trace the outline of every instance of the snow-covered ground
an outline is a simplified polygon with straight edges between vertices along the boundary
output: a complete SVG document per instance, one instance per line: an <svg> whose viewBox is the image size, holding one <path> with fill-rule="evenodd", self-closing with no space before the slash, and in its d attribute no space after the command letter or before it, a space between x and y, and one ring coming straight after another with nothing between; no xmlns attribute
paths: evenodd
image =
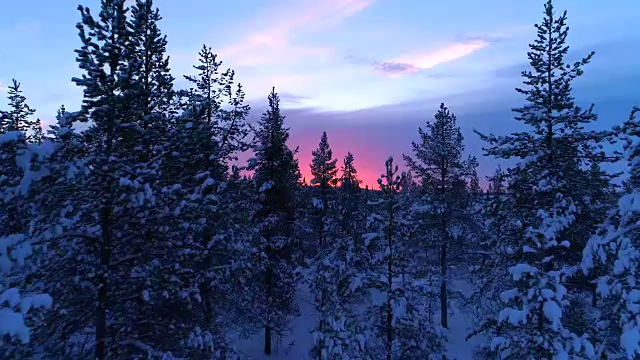
<svg viewBox="0 0 640 360"><path fill-rule="evenodd" d="M264 333L262 332L239 342L239 352L249 360L283 360L287 359L302 360L310 359L309 352L313 345L313 341L311 333L317 320L317 314L312 302L313 298L306 289L299 289L297 296L301 315L295 319L291 325L291 334L284 337L277 346L274 339L273 355L265 356L263 352L264 338ZM472 324L469 317L453 303L451 307L453 313L449 319L448 354L450 360L473 360L473 347L483 340L478 337L465 341L469 328ZM464 293L468 292L469 286L464 282L460 281L453 284L456 289Z"/></svg>
<svg viewBox="0 0 640 360"><path fill-rule="evenodd" d="M309 352L313 345L313 341L311 333L317 320L317 313L313 304L313 297L305 287L298 291L297 297L300 314L291 324L291 333L287 335L278 342L274 335L272 348L273 352L270 356L266 356L263 351L264 347L264 332L261 332L247 339L241 340L239 344L239 350L241 354L245 356L247 360L257 360L261 359L278 360L290 359L303 360L310 359Z"/></svg>
<svg viewBox="0 0 640 360"><path fill-rule="evenodd" d="M480 335L472 338L467 341L466 337L470 329L473 325L472 318L465 315L464 311L458 307L454 300L451 305L453 314L449 317L449 333L447 351L448 349L448 356L450 360L469 360L473 359L473 349L484 340ZM455 290L459 291L465 296L470 296L472 291L472 287L467 281L457 280L452 283L451 287Z"/></svg>

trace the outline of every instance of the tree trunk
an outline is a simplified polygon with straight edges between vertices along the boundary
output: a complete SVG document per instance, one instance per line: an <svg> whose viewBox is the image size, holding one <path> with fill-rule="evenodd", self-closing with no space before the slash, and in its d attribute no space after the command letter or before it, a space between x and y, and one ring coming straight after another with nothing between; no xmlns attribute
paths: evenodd
<svg viewBox="0 0 640 360"><path fill-rule="evenodd" d="M264 353L267 355L271 355L272 350L271 349L271 336L272 338L271 331L271 327L268 325L266 325L265 328L264 348Z"/></svg>
<svg viewBox="0 0 640 360"><path fill-rule="evenodd" d="M107 348L106 344L108 333L106 317L108 296L108 268L110 261L110 248L112 241L111 216L110 209L106 206L101 213L102 242L100 252L100 274L98 278L97 310L96 317L96 326L95 335L96 339L95 356L96 360L104 360L107 356Z"/></svg>
<svg viewBox="0 0 640 360"><path fill-rule="evenodd" d="M387 360L392 360L393 340L393 330L392 326L393 318L393 312L390 298L391 294L390 291L387 295L388 299L387 300L387 330L387 335L386 333L387 341L386 348L387 356Z"/></svg>
<svg viewBox="0 0 640 360"><path fill-rule="evenodd" d="M442 275L440 295L441 309L441 323L444 328L448 328L448 319L447 298L447 294L446 271L446 266L442 266L441 271ZM443 245L443 254L445 250L447 248Z"/></svg>
<svg viewBox="0 0 640 360"><path fill-rule="evenodd" d="M442 239L440 259L441 277L440 301L441 303L441 324L444 328L448 328L448 322L447 289L447 246L448 236L446 223L444 220L442 223L443 230L442 228L443 234Z"/></svg>
<svg viewBox="0 0 640 360"><path fill-rule="evenodd" d="M326 305L326 299L327 297L325 288L322 288L320 297L319 306L320 304L319 312L320 318L318 330L322 335L325 327L326 311L325 307ZM321 338L317 345L317 359L322 360L322 351L325 345L324 340ZM319 271L322 273L324 272L323 265L321 262ZM319 285L322 286L322 284Z"/></svg>
<svg viewBox="0 0 640 360"><path fill-rule="evenodd" d="M325 237L324 230L324 215L322 212L319 221L319 247L318 251L322 251L323 250L325 246L325 242L324 237Z"/></svg>
<svg viewBox="0 0 640 360"><path fill-rule="evenodd" d="M448 170L447 161L444 157L440 159L441 178L440 176L441 185L440 192L441 196L441 200L446 206L444 211L440 216L440 222L442 235L440 240L442 241L440 258L441 278L440 300L441 304L441 326L446 329L448 328L448 318L447 295L447 247L449 239L448 226L449 213L448 212L449 205L447 202L448 187L447 186Z"/></svg>
<svg viewBox="0 0 640 360"><path fill-rule="evenodd" d="M267 312L266 317L267 323L265 326L264 351L265 355L269 355L272 353L271 342L272 344L271 319L271 306L273 306L272 301L272 268L268 267L265 274L265 288L267 300Z"/></svg>
<svg viewBox="0 0 640 360"><path fill-rule="evenodd" d="M391 303L391 299L393 287L393 265L394 257L393 246L394 224L393 203L391 199L389 200L388 217L388 232L387 236L389 251L389 255L387 265L387 283L387 330L387 360L392 360L393 340L393 311Z"/></svg>
<svg viewBox="0 0 640 360"><path fill-rule="evenodd" d="M320 197L322 204L322 208L320 209L319 230L319 238L320 252L325 246L325 226L324 222L327 214L327 197L323 188L320 188Z"/></svg>

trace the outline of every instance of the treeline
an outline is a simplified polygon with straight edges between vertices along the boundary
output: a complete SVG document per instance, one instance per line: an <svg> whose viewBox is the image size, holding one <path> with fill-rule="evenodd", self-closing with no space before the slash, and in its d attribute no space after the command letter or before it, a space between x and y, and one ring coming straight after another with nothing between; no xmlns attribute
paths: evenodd
<svg viewBox="0 0 640 360"><path fill-rule="evenodd" d="M250 108L232 70L224 68L212 49L203 46L188 89L175 89L166 52L167 40L158 27L161 16L150 0L136 0L129 8L123 0L103 0L97 17L80 5L78 64L82 74L72 80L85 91L81 109L72 113L61 107L53 124L44 132L16 81L8 89L9 106L0 116L0 358L14 359L242 359L237 340L253 334L264 334L264 352L269 355L298 315L298 293L312 294L318 315L309 356L315 359L445 359L450 315L454 306L476 320L469 337L482 336L475 355L479 359L633 359L640 354L640 290L637 285L640 196L640 133L635 108L628 119L611 129L591 132L584 128L598 119L593 107L579 108L572 95L572 84L594 53L571 65L564 62L568 50L566 13L556 14L549 0L529 53L530 70L523 72L525 105L513 111L528 130L503 136L477 133L486 142L485 155L518 163L488 177L488 189L480 188L475 157L466 155L456 116L443 104L418 132L412 153L403 157L408 171L400 173L393 157L386 160L377 190L362 189L351 152L340 163L333 157L327 133L322 134L311 164L311 186L304 186L275 89L268 95L268 108L257 123L247 121ZM619 187L603 165L626 160L630 176ZM235 165L238 154L251 150L256 155L244 166ZM623 144L624 153L604 151L607 144Z"/></svg>

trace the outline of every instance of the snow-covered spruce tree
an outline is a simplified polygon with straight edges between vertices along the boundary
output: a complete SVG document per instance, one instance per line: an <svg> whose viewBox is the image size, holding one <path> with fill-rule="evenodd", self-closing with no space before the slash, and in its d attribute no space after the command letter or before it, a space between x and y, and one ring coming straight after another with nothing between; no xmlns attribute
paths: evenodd
<svg viewBox="0 0 640 360"><path fill-rule="evenodd" d="M369 204L374 207L373 213L368 220L370 233L365 234L366 242L373 255L369 270L365 275L364 286L372 291L372 301L366 310L362 321L366 328L364 353L366 358L377 359L441 359L444 352L444 334L442 328L428 321L426 296L431 290L424 280L410 276L403 282L401 278L401 268L407 259L402 258L408 253L402 250L407 245L406 229L409 225L403 217L400 193L405 174L397 175L398 168L393 163L393 158L386 160L386 171L378 181L381 193L379 199Z"/></svg>
<svg viewBox="0 0 640 360"><path fill-rule="evenodd" d="M28 135L33 132L38 123L30 118L36 111L29 107L18 82L14 79L12 84L8 88L9 110L0 112L0 134L6 134L6 139L0 147L0 186L10 190L19 185L21 179L24 173L23 169L16 161L16 157L26 152ZM0 213L2 221L0 228L0 235L21 234L28 228L29 217L25 215L27 209L22 198L16 195L7 197L1 202Z"/></svg>
<svg viewBox="0 0 640 360"><path fill-rule="evenodd" d="M310 279L310 287L316 298L316 306L320 317L314 333L315 344L309 355L315 359L351 359L361 354L363 343L362 331L355 311L356 307L363 298L362 275L364 248L358 234L362 233L362 224L357 224L363 217L358 195L359 183L351 154L346 155L341 187L334 193L332 187L338 183L336 161L332 158L326 135L324 132L319 147L315 152L311 166L313 175L312 184L317 184L313 189L317 193L313 204L324 205L315 214L322 217L322 233L326 241L320 242L321 246L312 260Z"/></svg>
<svg viewBox="0 0 640 360"><path fill-rule="evenodd" d="M237 84L234 92L234 72L230 69L219 71L222 64L209 47L204 46L199 53L199 64L193 66L198 73L194 75L185 75L185 79L194 87L187 90L179 92L181 113L174 123L168 147L171 159L166 162L172 166L164 171L170 172L172 178L178 178L185 167L190 171L204 170L217 184L211 188L213 189L228 175L228 162L235 159L238 152L248 150L249 144L246 139L251 129L245 121L251 107L244 103L244 92L241 85ZM200 181L189 176L181 176L189 181ZM192 139L191 136L200 136L199 140ZM191 156L181 157L192 152Z"/></svg>
<svg viewBox="0 0 640 360"><path fill-rule="evenodd" d="M358 254L358 259L356 259L355 266L361 270L365 269L368 262L365 255L363 237L365 231L366 217L366 203L361 185L362 181L358 178L353 155L349 152L343 160L343 165L341 168L341 175L339 179L338 196L338 213L341 220L341 238L351 238Z"/></svg>
<svg viewBox="0 0 640 360"><path fill-rule="evenodd" d="M513 197L507 192L506 175L505 171L498 167L493 175L487 177L488 187L484 200L481 215L484 220L484 225L480 230L479 248L484 250L479 259L477 266L473 269L472 278L474 285L474 291L467 301L466 306L477 322L476 326L468 336L469 338L494 328L497 324L496 320L503 306L498 300L501 293L512 287L510 280L509 267L515 260L514 258L518 244L514 243L522 236L521 224L524 220L514 210ZM479 345L475 350L475 356L481 359L496 359L497 356L488 343Z"/></svg>
<svg viewBox="0 0 640 360"><path fill-rule="evenodd" d="M179 178L170 178L163 171L163 166L169 159L171 126L175 116L173 81L166 52L167 40L160 30L159 23L162 18L151 0L137 0L132 2L127 21L129 36L124 58L130 78L127 90L131 98L131 106L135 111L135 116L128 125L122 145L136 167L149 175L145 177L146 186L153 191L153 211L145 211L143 220L135 226L135 235L144 244L154 245L151 247L141 247L136 255L141 259L134 271L141 281L135 290L138 295L130 312L126 315L130 322L129 331L134 335L127 345L132 349L122 351L123 356L142 352L183 356L189 353L184 343L197 325L193 319L186 317L184 308L178 309L174 300L182 295L175 282L178 254L183 248L179 242L175 241L177 233L184 233L184 228L177 230L184 224L177 221L180 217L175 216L176 199L172 190L179 183Z"/></svg>
<svg viewBox="0 0 640 360"><path fill-rule="evenodd" d="M314 345L310 352L311 359L355 359L361 357L364 347L364 333L357 311L365 296L365 289L363 285L362 272L358 266L362 251L352 237L336 237L318 256L316 262L320 263L312 267L310 290L316 294L317 308L319 315L318 323L313 333Z"/></svg>
<svg viewBox="0 0 640 360"><path fill-rule="evenodd" d="M477 169L475 168L474 168L472 173L470 176L468 187L469 187L469 192L475 200L475 198L480 196L483 194L483 190L480 185L479 181L479 177L477 173Z"/></svg>
<svg viewBox="0 0 640 360"><path fill-rule="evenodd" d="M78 331L73 320L76 311L86 316L90 312L80 306L76 307L76 303L89 304L94 298L84 297L84 288L76 276L90 270L92 265L86 266L82 258L75 258L84 254L84 239L80 233L80 240L60 234L67 219L66 214L73 215L74 194L81 191L83 168L80 156L85 145L80 135L73 130L74 113L68 113L62 106L57 115L57 123L51 126L41 148L49 150L47 156L32 158L31 169L40 169L41 175L31 183L27 198L32 207L31 215L30 236L34 240L33 253L38 266L27 272L22 280L23 286L33 292L46 291L56 299L51 309L42 316L27 319L31 322L58 323L57 327L45 326L35 327L32 333L32 346L22 348L14 355L20 358L30 358L44 354L53 358L63 358L68 346L73 347L67 339Z"/></svg>
<svg viewBox="0 0 640 360"><path fill-rule="evenodd" d="M354 359L362 356L364 335L358 310L366 296L367 290L363 285L363 270L368 263L362 239L364 228L364 215L359 188L360 181L353 163L353 155L349 153L345 158L337 194L338 198L334 215L342 218L334 237L320 253L317 262L323 262L314 268L315 283L312 288L315 292L324 291L324 300L321 307L319 323L314 333L315 345L310 354L312 358L323 359Z"/></svg>
<svg viewBox="0 0 640 360"><path fill-rule="evenodd" d="M609 358L625 357L629 359L636 359L640 354L640 292L637 278L640 267L640 253L638 249L638 229L640 222L640 188L636 186L630 188L630 192L622 196L601 227L590 240L584 251L583 268L587 273L591 272L597 275L597 294L602 300L601 310L605 328L615 335L615 339L601 338L598 344L598 349ZM621 129L627 163L631 174L637 174L640 167L640 125L636 117L640 109L635 107L630 116Z"/></svg>
<svg viewBox="0 0 640 360"><path fill-rule="evenodd" d="M38 145L42 145L44 138L44 130L42 127L41 119L37 118L34 123L32 128L32 132L29 136L29 141Z"/></svg>
<svg viewBox="0 0 640 360"><path fill-rule="evenodd" d="M326 132L323 132L317 149L312 151L312 161L310 165L311 173L313 177L310 182L313 187L312 202L314 231L316 240L312 246L316 249L311 254L316 254L312 262L312 272L311 287L314 293L316 305L320 318L317 327L317 333L323 334L324 329L330 326L328 322L333 319L329 317L331 309L327 305L330 290L326 281L331 271L325 264L325 257L328 250L327 238L335 242L335 230L331 235L331 220L329 216L334 207L332 188L337 182L337 160L333 156ZM310 352L314 358L323 359L329 355L323 353L325 346L325 339L321 336L316 336L316 347Z"/></svg>
<svg viewBox="0 0 640 360"><path fill-rule="evenodd" d="M253 245L255 253L254 266L256 277L257 302L255 306L261 314L261 318L265 327L265 338L264 351L268 356L272 351L272 331L283 332L289 316L298 312L295 301L296 281L295 253L299 250L296 246L298 242L293 237L293 229L296 216L296 189L299 183L300 173L295 154L286 144L289 136L288 129L284 127L284 117L281 113L277 94L273 88L268 98L269 107L259 121L256 133L257 144L255 148L255 157L250 161L248 169L254 171L254 180L256 185L259 208L255 214L256 226L259 232Z"/></svg>
<svg viewBox="0 0 640 360"><path fill-rule="evenodd" d="M61 156L79 170L55 179L67 187L64 202L48 208L50 223L40 223L37 229L40 241L49 243L62 256L53 258L47 265L52 269L45 283L60 301L50 320L58 326L43 330L38 350L51 357L86 357L90 351L96 359L143 356L163 349L162 345L145 343L152 337L135 324L140 320L138 309L144 309L145 290L148 285L150 265L165 251L163 239L146 236L150 224L164 209L156 206L153 185L158 175L157 166L140 154L143 134L136 129L145 113L138 104L140 94L134 73L138 69L128 56L134 51L133 32L127 21L127 10L121 0L103 0L97 19L84 6L79 7L82 18L77 27L82 45L77 51L79 66L85 73L82 77L73 79L84 91L83 105L78 120L90 121L88 129L79 135L84 145L77 152Z"/></svg>
<svg viewBox="0 0 640 360"><path fill-rule="evenodd" d="M222 333L217 335L228 335L230 331L238 332L242 334L252 334L264 327L262 320L263 314L255 308L256 300L255 276L256 272L252 263L254 251L252 245L259 234L253 223L253 216L260 206L255 201L256 190L254 182L250 179L240 177L240 168L233 165L229 178L221 185L222 191L218 192L220 199L219 209L223 216L217 226L217 238L222 246L219 257L227 262L218 262L212 271L218 271L222 286L217 287L214 299L219 308L217 322L220 326ZM233 344L228 345L230 351Z"/></svg>
<svg viewBox="0 0 640 360"><path fill-rule="evenodd" d="M128 25L131 34L130 45L131 49L125 55L130 68L132 87L131 91L137 93L136 100L136 106L142 114L135 124L135 130L141 134L136 145L146 150L138 153L143 157L140 161L146 161L162 154L162 145L168 136L171 115L175 113L173 82L174 78L170 73L168 56L166 54L167 38L162 34L158 23L162 19L158 9L154 7L152 0L135 0L132 4Z"/></svg>
<svg viewBox="0 0 640 360"><path fill-rule="evenodd" d="M341 174L339 181L338 193L341 222L341 229L343 236L350 236L355 239L360 239L362 234L363 226L364 222L362 205L363 201L361 194L361 181L358 177L354 162L353 154L349 152L343 160L343 164L340 170Z"/></svg>
<svg viewBox="0 0 640 360"><path fill-rule="evenodd" d="M431 260L426 256L424 244L425 240L425 231L429 230L422 221L423 202L421 185L415 179L411 170L407 170L401 178L398 199L399 206L397 211L403 224L399 228L399 237L402 241L401 246L398 247L397 256L399 260L397 264L398 277L403 286L418 278L423 284L421 291L422 303L425 313L424 315L429 323L435 323L435 313L438 309L440 286L439 288L440 279L437 261ZM430 264L423 264L430 261Z"/></svg>
<svg viewBox="0 0 640 360"><path fill-rule="evenodd" d="M511 211L522 218L521 231L513 233L519 237L500 240L515 246L511 271L514 286L500 295L505 306L498 316L491 343L501 359L586 358L593 355L593 348L584 336L578 336L565 324L563 315L571 299L566 286L576 267L576 247L586 240L585 234L579 234L572 228L583 221L581 217L589 204L582 196L590 165L604 161L604 154L600 148L605 133L587 132L583 126L597 119L591 108L584 110L576 105L571 94L573 80L582 74L582 67L590 61L592 54L574 64L565 65L564 58L569 50L565 43L568 32L565 13L558 17L554 12L552 1L545 3L545 15L541 24L537 25L538 35L528 54L532 70L523 72L525 88L516 90L526 97L527 105L513 110L517 113L516 119L529 126L531 130L515 133L509 136L479 135L490 144L485 150L489 155L504 159L520 159L520 164L508 170L509 193L513 198ZM573 293L578 295L579 289L572 287Z"/></svg>
<svg viewBox="0 0 640 360"><path fill-rule="evenodd" d="M575 245L570 248L571 254L570 262L578 264L582 261L584 249L588 243L587 234L591 235L597 232L600 225L606 221L607 215L615 206L619 198L619 186L610 180L619 174L611 175L603 170L599 163L592 163L589 169L583 169L582 189L579 208L580 212L571 228L571 236ZM578 270L566 283L569 292L573 294L569 299L570 303L568 308L564 315L563 324L575 334L589 333L592 343L598 345L595 349L603 348L598 344L605 338L612 339L609 335L611 328L602 326L601 320L610 321L611 317L603 318L603 314L610 306L598 299L596 279L604 273L604 269L600 266L587 274Z"/></svg>
<svg viewBox="0 0 640 360"><path fill-rule="evenodd" d="M43 325L25 319L34 307L51 306L51 297L31 290L25 287L22 281L27 273L39 265L31 260L32 242L28 229L31 208L25 196L33 176L30 159L39 152L36 146L27 143L27 132L38 124L29 118L35 112L26 103L26 97L22 94L19 83L14 80L8 91L9 103L9 110L5 111L0 110L0 357L7 358L15 357L31 339L31 326L39 327Z"/></svg>
<svg viewBox="0 0 640 360"><path fill-rule="evenodd" d="M212 127L216 146L215 152L218 154L215 160L222 163L235 159L238 151L249 150L250 145L246 140L252 130L245 120L250 108L244 101L245 93L240 83L235 86L235 73L231 68L221 72L222 62L217 59L217 55L213 53L210 47L203 46L199 54L199 64L193 67L198 71L198 76L184 76L194 87L181 95L187 100L183 104L184 109L189 111L194 119L204 121Z"/></svg>
<svg viewBox="0 0 640 360"><path fill-rule="evenodd" d="M425 131L419 127L420 143L413 142L414 157L404 156L407 165L421 182L423 191L421 220L426 227L435 233L435 245L425 237L424 248L437 248L440 279L440 303L441 323L444 328L448 328L448 272L453 260L459 257L465 249L465 230L473 219L470 213L473 205L467 193L467 181L471 179L477 165L475 157L463 158L464 147L462 135L456 121L456 117L444 104L440 104L433 123L427 122Z"/></svg>
<svg viewBox="0 0 640 360"><path fill-rule="evenodd" d="M316 222L317 244L319 251L326 245L327 238L326 225L330 199L334 193L330 189L337 184L337 159L334 159L326 132L323 132L318 148L312 151L311 173L313 177L310 182L312 186L315 186L315 195L312 199L313 205L316 211Z"/></svg>
<svg viewBox="0 0 640 360"><path fill-rule="evenodd" d="M167 39L160 29L158 23L162 19L158 9L154 7L152 0L136 0L131 9L130 25L134 52L130 55L137 61L135 74L140 88L140 104L148 120L148 116L156 113L165 115L171 108L175 94L173 88L173 77L170 73L169 64L169 58L166 54ZM155 125L154 121L147 121L141 125L145 131L149 125Z"/></svg>
<svg viewBox="0 0 640 360"><path fill-rule="evenodd" d="M318 189L314 186L310 186L308 179L302 177L296 192L296 201L299 205L295 223L295 237L298 239L300 248L298 263L307 268L312 265L310 260L320 251L318 244L318 232L317 230L319 209L315 206L314 198L316 198Z"/></svg>
<svg viewBox="0 0 640 360"><path fill-rule="evenodd" d="M479 263L487 256L486 249L482 243L484 238L485 219L483 211L487 196L486 192L482 189L477 171L477 166L472 171L468 182L464 201L461 203L466 203L466 221L462 222L467 251L463 252L466 256L462 259L458 259L458 263L467 274L477 268Z"/></svg>
<svg viewBox="0 0 640 360"><path fill-rule="evenodd" d="M213 357L230 359L235 355L229 336L236 327L246 330L247 323L253 320L250 304L237 298L247 299L244 278L250 265L245 261L249 254L248 245L253 229L249 225L251 205L241 199L249 194L235 169L230 175L228 162L248 147L245 137L248 132L246 118L249 108L244 102L244 93L240 84L233 93L233 71L218 72L221 63L206 46L200 53L199 65L193 66L199 73L186 77L195 87L180 93L179 115L170 117L171 126L162 147L162 197L168 207L162 222L170 228L163 228L164 235L170 239L181 238L179 242L174 241L170 256L156 273L170 279L170 287L155 295L162 306L174 314L184 334L182 356L207 359Z"/></svg>
<svg viewBox="0 0 640 360"><path fill-rule="evenodd" d="M191 129L195 126L206 128L209 138L204 145L194 144L190 147L197 147L211 155L203 161L210 162L206 167L211 177L219 180L225 177L228 171L228 161L236 159L237 153L249 149L250 145L246 140L251 130L246 120L250 107L244 103L245 93L240 83L235 86L234 71L230 69L222 71L221 67L222 63L211 48L203 45L199 53L198 65L194 65L197 75L185 75L184 78L193 86L189 89L180 93L182 116L181 126ZM182 138L179 142L186 142L188 138ZM179 145L186 146L187 142Z"/></svg>

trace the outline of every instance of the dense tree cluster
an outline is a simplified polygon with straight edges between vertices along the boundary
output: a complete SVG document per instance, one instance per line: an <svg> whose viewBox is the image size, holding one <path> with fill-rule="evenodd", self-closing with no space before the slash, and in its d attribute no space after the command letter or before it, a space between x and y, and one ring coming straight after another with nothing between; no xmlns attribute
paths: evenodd
<svg viewBox="0 0 640 360"><path fill-rule="evenodd" d="M467 155L456 115L443 104L418 132L410 154L403 155L405 172L389 157L376 189L362 188L352 153L337 162L325 131L312 155L310 185L304 184L275 88L268 96L268 108L257 123L248 122L249 107L233 70L225 68L211 48L203 46L186 89L177 89L170 71L166 37L159 31L160 13L150 0L103 0L97 15L80 5L77 87L84 89L82 107L73 113L62 107L46 132L16 80L8 89L8 108L0 112L0 357L10 359L242 359L238 343L248 336L262 336L265 355L272 355L300 313L300 295L309 295L315 313L309 359L445 359L452 311L463 312L476 322L467 336L484 338L474 355L479 359L637 359L640 355L640 244L640 126L635 108L628 119L610 130L586 130L597 118L594 107L580 108L573 97L572 85L594 54L567 65L567 14L557 14L549 0L528 55L530 69L522 73L524 105L513 110L525 130L507 135L477 133L486 143L484 155L511 161L514 165L496 170L482 190L477 172L477 157ZM603 170L605 164L624 159L631 177L620 187L613 181L618 175ZM621 143L625 151L608 154L603 149L607 143ZM238 164L238 155L250 150L255 155L245 165Z"/></svg>

